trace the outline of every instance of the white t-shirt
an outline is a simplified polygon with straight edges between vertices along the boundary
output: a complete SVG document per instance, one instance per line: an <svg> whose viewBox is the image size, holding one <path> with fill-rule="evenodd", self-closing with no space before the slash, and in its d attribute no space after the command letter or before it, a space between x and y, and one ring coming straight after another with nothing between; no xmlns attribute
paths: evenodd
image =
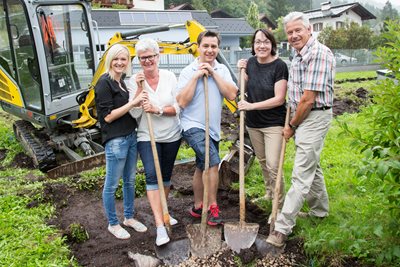
<svg viewBox="0 0 400 267"><path fill-rule="evenodd" d="M159 81L156 90L151 89L148 83L145 80L145 87L149 95L149 99L152 105L158 107L162 108L166 106L173 106L179 109L176 99L176 93L177 79L174 73L166 70L159 70ZM181 137L181 129L179 117L179 110L176 116L159 116L151 113L152 123L156 143L157 142L164 143L178 141ZM150 141L147 118L145 114L139 111L143 109L134 108L129 112L133 117L137 119L139 124L137 134L138 142L143 141ZM129 90L130 100L135 96L137 89L136 78L136 74L131 77L127 83L127 86Z"/></svg>

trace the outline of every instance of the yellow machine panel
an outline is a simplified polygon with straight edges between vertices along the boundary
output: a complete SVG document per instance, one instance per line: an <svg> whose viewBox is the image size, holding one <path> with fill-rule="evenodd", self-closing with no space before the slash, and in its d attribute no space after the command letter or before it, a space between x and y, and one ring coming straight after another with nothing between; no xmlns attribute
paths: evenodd
<svg viewBox="0 0 400 267"><path fill-rule="evenodd" d="M21 96L19 92L18 87L8 75L0 68L0 98L2 101L7 102L18 107L24 107L24 105Z"/></svg>

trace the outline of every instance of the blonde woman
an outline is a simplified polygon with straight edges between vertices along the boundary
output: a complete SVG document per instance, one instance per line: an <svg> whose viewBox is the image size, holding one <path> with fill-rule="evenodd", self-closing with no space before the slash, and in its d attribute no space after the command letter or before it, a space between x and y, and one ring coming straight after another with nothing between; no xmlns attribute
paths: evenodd
<svg viewBox="0 0 400 267"><path fill-rule="evenodd" d="M123 45L118 44L111 47L108 52L105 63L106 71L100 78L95 87L95 98L99 121L101 126L102 142L105 147L106 165L106 174L103 192L103 202L106 215L108 219L108 231L119 239L126 239L130 238L130 234L120 225L116 215L115 204L115 192L118 186L120 177L123 179L123 196L124 218L123 224L134 229L139 232L145 232L147 229L143 224L133 218L134 214L135 183L137 156L137 142L136 133L137 123L135 119L130 116L129 110L142 101L143 94L139 94L135 99L129 101L129 94L126 86L122 78L123 74L130 73L131 67L129 54L129 50Z"/></svg>

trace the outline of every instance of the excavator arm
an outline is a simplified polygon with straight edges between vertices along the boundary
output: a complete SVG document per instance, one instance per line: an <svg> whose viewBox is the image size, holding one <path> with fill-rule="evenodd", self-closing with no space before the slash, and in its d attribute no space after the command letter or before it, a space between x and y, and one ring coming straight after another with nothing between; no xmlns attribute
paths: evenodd
<svg viewBox="0 0 400 267"><path fill-rule="evenodd" d="M117 33L109 40L107 49L101 59L89 88L89 91L85 93L84 102L83 100L79 101L81 117L73 122L75 128L88 128L94 125L97 121L96 116L94 88L99 78L105 71L105 59L110 48L115 44L120 44L124 45L129 49L131 60L136 56L135 45L139 40L137 37L142 34L164 31L168 31L172 28L181 26L183 25L173 25L169 26L161 26L149 27L144 29L140 29L125 33ZM189 37L184 43L176 42L159 42L160 52L162 54L192 54L195 58L199 55L197 43L197 38L200 33L206 30L202 25L195 21L187 21L185 25L188 33ZM223 100L233 114L237 108L236 102L225 99ZM220 56L218 61L224 61L224 58ZM221 63L227 64L226 61Z"/></svg>

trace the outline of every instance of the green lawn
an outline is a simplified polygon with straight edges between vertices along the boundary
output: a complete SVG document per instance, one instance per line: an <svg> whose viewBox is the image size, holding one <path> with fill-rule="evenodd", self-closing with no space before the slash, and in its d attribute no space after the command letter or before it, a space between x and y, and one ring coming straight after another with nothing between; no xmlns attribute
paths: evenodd
<svg viewBox="0 0 400 267"><path fill-rule="evenodd" d="M376 192L378 180L369 180L355 175L361 164L362 154L351 146L353 140L342 133L339 121L347 123L351 129L358 129L362 135L365 128L365 119L357 114L345 114L334 120L327 136L321 160L330 199L330 216L322 221L317 221L310 219L298 219L293 236L304 238L310 266L340 266L341 261L356 258L362 262L374 265L394 266L400 262L400 241L392 238L387 230L394 224L385 208L382 196ZM33 200L41 200L43 182L29 180L27 176L42 176L38 171L3 168L0 173L0 266L76 266L77 264L58 230L46 224L46 220L54 216L54 207L49 204L41 204L31 209L25 206ZM3 166L9 164L15 154L23 150L15 140L9 123L0 118L0 149L9 149L8 156L2 162ZM246 181L251 181L247 187L247 197L254 198L263 195L264 188L261 170L256 160L246 177ZM83 174L80 184L70 185L89 190L97 181L92 178L104 173L104 167ZM289 141L287 149L284 170L287 190L290 185L290 178L294 155L293 141ZM362 83L341 83L335 91L351 91L361 86L367 89L373 81ZM352 74L339 74L337 79L349 79L350 77L371 76L371 72ZM193 153L187 148L182 148L178 158L192 157ZM140 176L140 190L144 190L144 178ZM261 203L263 208L271 210L270 203ZM226 143L220 151L227 151Z"/></svg>

